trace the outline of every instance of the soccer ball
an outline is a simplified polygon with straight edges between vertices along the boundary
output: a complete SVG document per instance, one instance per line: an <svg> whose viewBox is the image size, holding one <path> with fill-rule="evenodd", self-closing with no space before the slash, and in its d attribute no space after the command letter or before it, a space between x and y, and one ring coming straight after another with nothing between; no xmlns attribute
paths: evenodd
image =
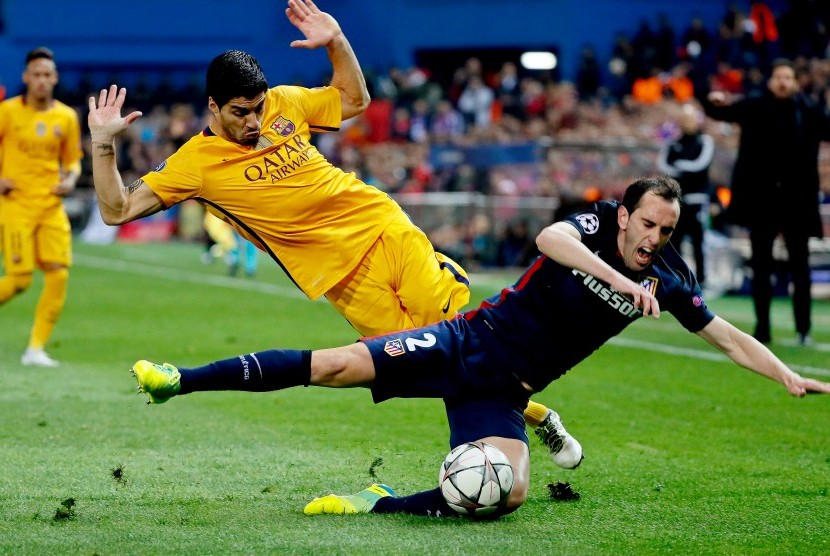
<svg viewBox="0 0 830 556"><path fill-rule="evenodd" d="M513 486L513 469L505 454L495 446L480 441L461 444L453 449L446 457L439 470L439 485L443 496L450 507L461 515L482 516L493 513L506 501Z"/></svg>

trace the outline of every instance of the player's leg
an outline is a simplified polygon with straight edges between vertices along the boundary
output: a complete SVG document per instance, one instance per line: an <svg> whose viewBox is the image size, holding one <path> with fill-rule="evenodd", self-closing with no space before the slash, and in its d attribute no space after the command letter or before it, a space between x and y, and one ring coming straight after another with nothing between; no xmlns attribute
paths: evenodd
<svg viewBox="0 0 830 556"><path fill-rule="evenodd" d="M567 469L574 469L582 463L584 457L581 444L566 430L558 413L550 409L545 408L546 412L544 419L534 429L534 433L543 445L547 448L551 458L558 466ZM525 409L525 420L528 420L528 409ZM535 403L531 401L529 405Z"/></svg>
<svg viewBox="0 0 830 556"><path fill-rule="evenodd" d="M246 276L253 277L256 273L258 265L258 248L251 242L241 236L242 235L237 234L237 241L241 244L238 248L239 252L244 254L244 269Z"/></svg>
<svg viewBox="0 0 830 556"><path fill-rule="evenodd" d="M455 517L459 516L447 503L439 487L405 496L396 496L390 486L374 484L355 495L339 495L331 494L314 499L305 506L303 511L307 515L373 513L404 513L416 515L440 517ZM495 513L487 517L493 518L513 512L521 506L526 499L529 481L529 454L527 444L519 440L492 436L480 439L499 448L508 458L513 469L514 484L506 504Z"/></svg>
<svg viewBox="0 0 830 556"><path fill-rule="evenodd" d="M771 339L771 330L770 311L772 296L771 278L773 270L773 245L777 232L775 223L767 223L763 224L757 224L750 229L751 258L750 262L753 273L751 288L756 320L754 337L762 343L769 343Z"/></svg>
<svg viewBox="0 0 830 556"><path fill-rule="evenodd" d="M435 253L427 237L402 214L399 219L391 223L357 266L338 284L326 293L326 297L339 312L364 336L370 337L427 325L454 316L469 300L469 285L464 270L444 256Z"/></svg>
<svg viewBox="0 0 830 556"><path fill-rule="evenodd" d="M59 211L42 220L34 235L35 257L44 277L44 285L39 297L35 310L34 320L27 348L21 359L22 364L53 367L58 365L57 361L48 356L44 349L65 306L68 283L69 267L71 263L71 227L67 216L63 211Z"/></svg>
<svg viewBox="0 0 830 556"><path fill-rule="evenodd" d="M29 288L33 280L33 273L27 273L21 274L17 273L13 273L0 277L0 306L4 303Z"/></svg>
<svg viewBox="0 0 830 556"><path fill-rule="evenodd" d="M506 504L491 518L515 511L526 499L529 482L529 453L524 421L520 405L504 401L482 400L467 400L454 402L446 401L448 419L451 432L450 445L453 448L467 442L481 440L497 447L506 455L511 464L514 480L512 489ZM450 517L458 515L447 503L438 487L406 496L385 495L372 498L370 502L356 508L355 497L366 498L367 490L352 496L329 495L312 500L303 510L308 515L331 513L339 514L364 512L381 513L406 513L425 516ZM436 468L441 461L437 457Z"/></svg>
<svg viewBox="0 0 830 556"><path fill-rule="evenodd" d="M168 363L158 365L142 359L133 365L132 371L138 382L138 390L148 395L149 403L163 403L174 396L200 391L214 391L229 390L259 392L274 391L292 387L313 385L333 388L366 386L370 385L374 377L374 366L368 350L362 343L355 343L347 346L314 351L302 350L281 350L275 349L244 354L231 358L216 361L200 367L188 368L178 368Z"/></svg>
<svg viewBox="0 0 830 556"><path fill-rule="evenodd" d="M786 245L790 270L793 284L793 309L797 338L800 343L805 344L810 342L809 337L811 326L811 308L812 303L811 290L811 275L809 261L809 237L799 224L784 230L784 238Z"/></svg>
<svg viewBox="0 0 830 556"><path fill-rule="evenodd" d="M447 257L434 251L426 236L408 220L404 219L391 225L353 271L336 286L326 293L327 298L362 335L371 337L397 330L405 330L453 317L469 301L470 293L466 274L463 269ZM530 401L525 411L525 420L548 449L554 462L564 468L575 468L582 460L582 446L565 429L556 412L541 404Z"/></svg>
<svg viewBox="0 0 830 556"><path fill-rule="evenodd" d="M708 218L708 205L692 205L688 208L694 208L696 218L690 224L690 237L693 249L693 253L695 264L695 274L698 282L701 286L705 285L706 278L704 245L705 224Z"/></svg>
<svg viewBox="0 0 830 556"><path fill-rule="evenodd" d="M426 235L407 219L392 224L379 239L384 256L380 261L388 267L385 271L390 275L395 295L398 299L401 307L410 317L415 326L423 326L453 317L469 302L470 296L469 280L465 271L461 266L442 253L437 253Z"/></svg>
<svg viewBox="0 0 830 556"><path fill-rule="evenodd" d="M412 276L403 281L404 286L398 291L404 305L414 307L412 314L417 325L417 318L450 318L469 300L469 292L465 274L463 269L443 254L432 252L432 246L428 245L422 250L427 251L426 258L433 257L438 261L440 272L432 273L422 270L430 266L424 264L418 265L410 264L406 267L416 270L409 273L416 274L420 269L420 277ZM531 400L523 412L526 425L535 430L536 435L548 449L552 460L561 467L571 469L579 465L583 458L581 444L566 431L559 416L556 412L542 404ZM410 290L410 285L421 283L421 288L435 292L437 299L446 300L440 309L441 313L436 313L418 297L416 290Z"/></svg>
<svg viewBox="0 0 830 556"><path fill-rule="evenodd" d="M395 268L388 263L388 256L383 243L379 238L352 271L324 295L334 307L362 336L370 337L413 328L417 326L396 293L399 281Z"/></svg>
<svg viewBox="0 0 830 556"><path fill-rule="evenodd" d="M45 350L46 343L50 338L65 305L69 272L65 266L51 264L43 266L44 284L36 306L34 320L27 348L21 358L21 362L25 365L52 367L58 366L58 362L50 357Z"/></svg>
<svg viewBox="0 0 830 556"><path fill-rule="evenodd" d="M212 213L206 211L203 222L204 229L207 233L219 247L224 258L230 274L235 275L238 270L239 264L239 253L237 247L237 240L234 230L229 224Z"/></svg>
<svg viewBox="0 0 830 556"><path fill-rule="evenodd" d="M0 245L3 255L4 266L6 274L0 278L0 305L29 288L32 282L34 267L34 227L32 223L23 220L10 218L8 213L2 213L4 220L0 219L0 237L3 241Z"/></svg>

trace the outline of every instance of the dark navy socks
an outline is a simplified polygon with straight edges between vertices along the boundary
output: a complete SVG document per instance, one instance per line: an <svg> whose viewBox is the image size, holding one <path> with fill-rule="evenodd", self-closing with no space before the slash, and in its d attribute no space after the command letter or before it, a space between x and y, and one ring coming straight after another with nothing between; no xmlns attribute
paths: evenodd
<svg viewBox="0 0 830 556"><path fill-rule="evenodd" d="M409 496L401 497L385 497L379 499L372 510L373 513L394 513L399 512L417 515L441 517L458 517L458 514L449 507L444 498L439 488L414 494Z"/></svg>
<svg viewBox="0 0 830 556"><path fill-rule="evenodd" d="M278 390L295 386L308 386L310 381L311 367L311 350L278 350L274 349L241 355L233 358L217 361L201 367L193 368L179 368L181 389L179 395L197 391L233 390L260 392Z"/></svg>

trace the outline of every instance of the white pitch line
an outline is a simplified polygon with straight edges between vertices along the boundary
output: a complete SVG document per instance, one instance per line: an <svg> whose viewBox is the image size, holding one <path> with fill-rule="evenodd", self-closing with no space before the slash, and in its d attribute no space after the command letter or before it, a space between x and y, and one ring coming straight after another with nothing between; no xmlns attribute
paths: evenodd
<svg viewBox="0 0 830 556"><path fill-rule="evenodd" d="M640 349L671 355L687 357L711 361L726 362L732 362L727 356L715 351L708 351L664 345L651 342L615 337L610 340L609 343L621 347ZM817 376L830 377L830 369L819 368L802 365L792 364L787 365L795 371Z"/></svg>
<svg viewBox="0 0 830 556"><path fill-rule="evenodd" d="M146 276L193 284L202 284L238 290L251 291L295 299L308 299L308 297L298 289L272 284L223 276L212 275L160 266L155 264L148 264L132 261L116 260L84 254L73 254L73 260L83 266L112 271Z"/></svg>

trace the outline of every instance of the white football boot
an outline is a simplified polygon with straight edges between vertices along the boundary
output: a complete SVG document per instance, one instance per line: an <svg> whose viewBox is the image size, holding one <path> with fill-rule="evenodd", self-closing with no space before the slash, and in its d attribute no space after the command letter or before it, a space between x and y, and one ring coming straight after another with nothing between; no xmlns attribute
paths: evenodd
<svg viewBox="0 0 830 556"><path fill-rule="evenodd" d="M559 466L566 469L575 469L581 463L584 458L581 444L570 434L566 430L562 423L559 415L554 411L549 409L545 418L534 431L541 441L549 450L552 460Z"/></svg>
<svg viewBox="0 0 830 556"><path fill-rule="evenodd" d="M26 366L53 367L59 366L58 362L47 355L43 349L27 348L21 358L21 363Z"/></svg>

